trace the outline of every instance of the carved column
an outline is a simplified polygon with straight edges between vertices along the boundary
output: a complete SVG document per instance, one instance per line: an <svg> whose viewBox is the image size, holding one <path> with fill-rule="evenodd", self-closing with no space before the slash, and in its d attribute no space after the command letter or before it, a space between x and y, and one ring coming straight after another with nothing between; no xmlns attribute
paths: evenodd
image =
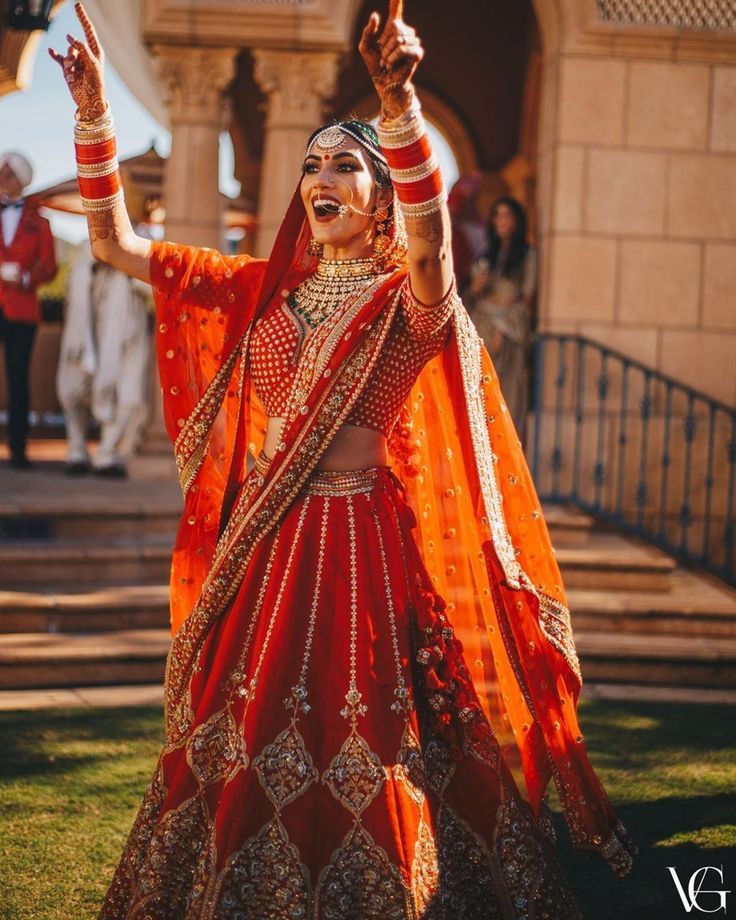
<svg viewBox="0 0 736 920"><path fill-rule="evenodd" d="M161 76L167 91L172 136L171 153L166 164L164 195L166 211L166 237L176 242L221 248L223 240L222 211L218 179L219 153L219 136L227 122L228 106L223 93L234 77L237 49L230 49L158 45L154 49L158 57Z"/></svg>
<svg viewBox="0 0 736 920"><path fill-rule="evenodd" d="M268 98L260 187L259 224L256 254L265 257L269 252L300 174L306 140L311 132L322 123L324 102L335 93L339 56L337 52L280 51L259 49L254 51L256 80Z"/></svg>

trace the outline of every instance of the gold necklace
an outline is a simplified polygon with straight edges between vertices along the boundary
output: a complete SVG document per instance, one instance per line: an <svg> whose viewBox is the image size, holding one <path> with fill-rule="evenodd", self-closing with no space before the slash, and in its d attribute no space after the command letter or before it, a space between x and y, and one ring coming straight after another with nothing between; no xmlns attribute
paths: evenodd
<svg viewBox="0 0 736 920"><path fill-rule="evenodd" d="M291 309L302 318L307 325L313 329L320 325L347 298L376 279L374 259L319 260L316 271L295 288L288 296L287 301Z"/></svg>

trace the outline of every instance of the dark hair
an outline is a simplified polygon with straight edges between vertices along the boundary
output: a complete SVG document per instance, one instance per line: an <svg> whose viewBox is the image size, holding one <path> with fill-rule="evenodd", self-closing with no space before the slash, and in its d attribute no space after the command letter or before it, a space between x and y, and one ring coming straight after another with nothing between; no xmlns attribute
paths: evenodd
<svg viewBox="0 0 736 920"><path fill-rule="evenodd" d="M368 155L375 170L377 185L386 188L391 188L392 184L387 163L381 151L376 131L370 123L355 119L351 119L321 126L311 134L306 145L308 150L317 135L327 128L338 128L342 130L361 145Z"/></svg>
<svg viewBox="0 0 736 920"><path fill-rule="evenodd" d="M501 241L495 230L493 220L499 207L505 205L511 210L515 218L515 227L510 242L508 253L502 268L502 275L509 278L514 277L520 270L529 247L527 239L527 228L528 224L526 212L522 204L512 196L504 195L495 200L490 211L487 228L488 236L488 258L491 268L495 270L501 250Z"/></svg>

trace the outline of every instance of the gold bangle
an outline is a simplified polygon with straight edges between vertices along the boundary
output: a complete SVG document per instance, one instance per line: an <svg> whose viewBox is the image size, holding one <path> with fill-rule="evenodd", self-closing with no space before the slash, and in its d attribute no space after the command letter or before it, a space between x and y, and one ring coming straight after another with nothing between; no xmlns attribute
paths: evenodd
<svg viewBox="0 0 736 920"><path fill-rule="evenodd" d="M378 122L377 130L383 133L392 134L401 132L414 123L422 120L421 111L421 105L416 95L410 105L401 115L393 119L386 118L382 114Z"/></svg>
<svg viewBox="0 0 736 920"><path fill-rule="evenodd" d="M417 204L407 204L399 201L399 206L404 216L408 218L420 218L428 216L440 210L447 200L446 190L444 189L436 196L428 201Z"/></svg>
<svg viewBox="0 0 736 920"><path fill-rule="evenodd" d="M118 203L124 201L124 191L121 189L113 195L102 199L91 199L81 198L81 202L84 210L88 212L99 212L112 210L116 207Z"/></svg>
<svg viewBox="0 0 736 920"><path fill-rule="evenodd" d="M112 115L109 103L106 100L106 105L104 113L91 121L79 118L79 109L75 113L75 119L76 125L84 129L93 128L105 119L112 118Z"/></svg>
<svg viewBox="0 0 736 920"><path fill-rule="evenodd" d="M77 163L77 175L83 178L100 178L114 173L119 167L117 156L112 158L99 164L85 164Z"/></svg>

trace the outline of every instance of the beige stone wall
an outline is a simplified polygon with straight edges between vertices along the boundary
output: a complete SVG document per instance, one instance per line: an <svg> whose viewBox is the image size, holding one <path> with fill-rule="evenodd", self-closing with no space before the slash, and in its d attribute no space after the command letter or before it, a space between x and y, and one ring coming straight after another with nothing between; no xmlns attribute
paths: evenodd
<svg viewBox="0 0 736 920"><path fill-rule="evenodd" d="M722 53L712 62L562 51L548 62L547 121L543 121L540 168L547 183L541 191L542 247L546 263L540 313L542 328L557 331L576 331L615 347L733 406L736 401L736 60L724 62Z"/></svg>

